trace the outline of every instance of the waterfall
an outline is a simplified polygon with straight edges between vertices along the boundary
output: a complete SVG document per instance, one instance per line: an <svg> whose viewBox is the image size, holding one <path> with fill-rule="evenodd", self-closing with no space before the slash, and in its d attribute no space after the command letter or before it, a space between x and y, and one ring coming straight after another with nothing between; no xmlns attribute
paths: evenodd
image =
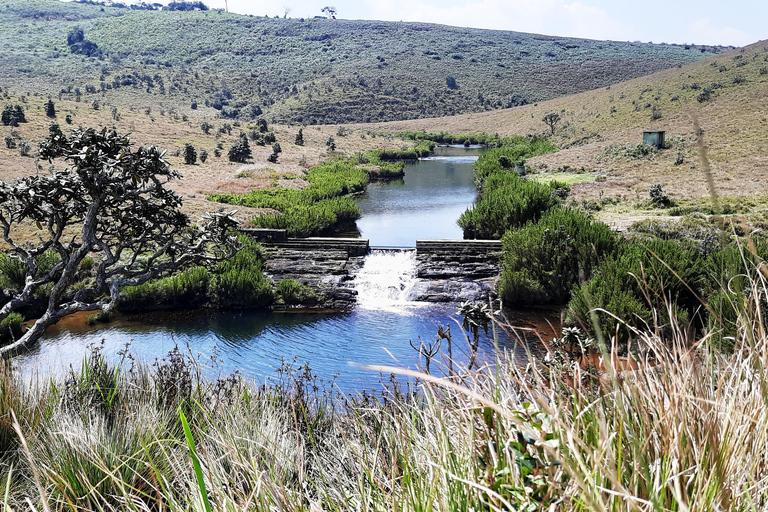
<svg viewBox="0 0 768 512"><path fill-rule="evenodd" d="M398 309L408 303L407 298L416 278L416 251L412 249L373 249L365 259L361 268L355 276L352 284L354 289L358 292L358 307L365 309Z"/></svg>

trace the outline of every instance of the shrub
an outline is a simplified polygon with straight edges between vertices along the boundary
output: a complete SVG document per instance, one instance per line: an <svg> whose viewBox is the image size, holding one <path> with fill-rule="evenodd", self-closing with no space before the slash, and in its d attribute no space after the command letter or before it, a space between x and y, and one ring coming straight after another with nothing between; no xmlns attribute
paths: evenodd
<svg viewBox="0 0 768 512"><path fill-rule="evenodd" d="M310 305L316 302L317 298L313 291L308 287L292 279L282 279L278 284L276 288L277 294L280 300L287 305Z"/></svg>
<svg viewBox="0 0 768 512"><path fill-rule="evenodd" d="M238 141L231 146L228 155L229 161L240 163L244 163L251 158L252 153L246 136L241 136Z"/></svg>
<svg viewBox="0 0 768 512"><path fill-rule="evenodd" d="M308 236L331 232L359 218L361 214L359 207L354 201L343 196L364 190L369 178L365 170L356 168L351 162L337 161L310 169L306 176L309 186L300 190L285 188L256 190L244 195L226 194L215 194L208 196L209 200L258 208L269 208L277 210L282 213L261 215L252 219L251 223L258 227L281 229L286 229L291 236Z"/></svg>
<svg viewBox="0 0 768 512"><path fill-rule="evenodd" d="M300 128L296 136L295 141L295 145L302 146L304 145L303 129Z"/></svg>
<svg viewBox="0 0 768 512"><path fill-rule="evenodd" d="M663 184L658 183L650 186L649 191L650 200L653 205L659 207L663 207L665 208L673 205L673 202L665 191L664 192Z"/></svg>
<svg viewBox="0 0 768 512"><path fill-rule="evenodd" d="M32 152L32 148L31 144L27 141L22 140L18 144L18 148L20 156L25 157L30 156L31 152Z"/></svg>
<svg viewBox="0 0 768 512"><path fill-rule="evenodd" d="M5 143L7 149L15 149L17 146L16 140L13 136L9 135L8 135L4 137Z"/></svg>
<svg viewBox="0 0 768 512"><path fill-rule="evenodd" d="M210 123L206 121L203 121L200 126L204 134L209 135L214 126Z"/></svg>
<svg viewBox="0 0 768 512"><path fill-rule="evenodd" d="M27 123L23 106L16 104L6 104L0 116L0 120L4 126L17 126L21 123Z"/></svg>
<svg viewBox="0 0 768 512"><path fill-rule="evenodd" d="M19 339L23 333L23 328L22 326L23 318L21 314L14 312L1 321L0 322L0 344L5 345Z"/></svg>
<svg viewBox="0 0 768 512"><path fill-rule="evenodd" d="M580 325L584 329L595 334L598 327L604 335L610 337L616 334L624 340L632 336L627 326L665 330L670 320L670 311L681 327L694 320L700 325L702 319L695 317L702 307L699 298L706 287L705 262L695 244L677 240L652 240L648 241L628 240L619 244L617 250L602 262L595 271L592 278L574 290L568 309L567 323ZM593 324L592 310L597 321L597 325ZM625 327L617 318L626 323Z"/></svg>
<svg viewBox="0 0 768 512"><path fill-rule="evenodd" d="M201 163L205 163L208 157L208 152L205 150L201 150L199 156Z"/></svg>
<svg viewBox="0 0 768 512"><path fill-rule="evenodd" d="M55 118L56 116L55 104L54 103L50 98L45 104L46 116L50 118Z"/></svg>
<svg viewBox="0 0 768 512"><path fill-rule="evenodd" d="M514 305L565 304L570 297L571 289L582 280L588 279L599 262L614 251L617 243L616 236L607 225L592 220L579 210L567 208L557 208L546 212L538 222L530 222L520 229L510 231L503 237L504 247L499 292L505 304Z"/></svg>
<svg viewBox="0 0 768 512"><path fill-rule="evenodd" d="M326 142L326 146L328 151L333 153L336 149L336 145L333 136L329 136L329 137Z"/></svg>
<svg viewBox="0 0 768 512"><path fill-rule="evenodd" d="M446 84L449 89L454 90L458 89L458 86L454 77L452 76L447 76L446 79Z"/></svg>
<svg viewBox="0 0 768 512"><path fill-rule="evenodd" d="M500 239L508 229L522 226L531 221L536 221L548 210L561 203L552 193L553 188L548 184L544 184L533 181L526 181L518 177L516 173L495 173L486 178L478 200L473 207L463 213L457 222L464 232L464 238Z"/></svg>
<svg viewBox="0 0 768 512"><path fill-rule="evenodd" d="M182 152L184 159L186 165L192 165L196 163L197 159L197 152L192 144L186 143L184 147Z"/></svg>

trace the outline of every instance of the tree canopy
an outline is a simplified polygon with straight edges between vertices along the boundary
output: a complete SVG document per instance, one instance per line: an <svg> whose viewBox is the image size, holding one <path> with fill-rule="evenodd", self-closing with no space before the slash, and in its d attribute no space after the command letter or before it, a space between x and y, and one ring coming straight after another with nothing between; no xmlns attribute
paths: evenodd
<svg viewBox="0 0 768 512"><path fill-rule="evenodd" d="M120 287L141 284L161 274L187 265L213 263L233 254L237 247L237 238L230 232L237 222L231 211L205 215L200 226L196 226L180 209L182 197L165 187L169 181L181 177L164 159L164 153L155 147L133 148L128 138L112 130L76 129L69 138L54 124L49 137L41 144L40 155L44 160L67 162L69 166L62 170L54 169L50 175L27 176L12 183L0 182L0 229L4 240L11 248L9 256L23 262L26 272L24 287L0 308L0 321L31 302L35 294L44 291L49 295L46 311L19 340L0 349L0 354L13 353L37 340L47 327L65 316L78 311L101 310L108 312L118 303ZM73 289L77 274L86 257L93 258L93 275L84 286ZM17 240L18 229L35 225L39 234L37 243ZM57 263L44 270L37 263L43 255L53 255Z"/></svg>

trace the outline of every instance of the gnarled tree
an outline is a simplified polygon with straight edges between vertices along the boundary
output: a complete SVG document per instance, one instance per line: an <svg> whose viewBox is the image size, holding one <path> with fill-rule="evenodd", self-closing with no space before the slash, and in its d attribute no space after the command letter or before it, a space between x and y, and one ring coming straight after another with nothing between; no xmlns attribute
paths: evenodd
<svg viewBox="0 0 768 512"><path fill-rule="evenodd" d="M110 312L118 302L121 287L141 284L162 274L187 265L214 263L233 254L238 242L231 232L236 223L232 212L206 215L199 227L180 211L181 197L165 187L170 180L180 177L164 159L164 153L154 147L133 148L128 138L110 130L75 130L69 138L56 127L52 127L51 134L41 145L40 156L51 161L66 161L69 165L48 175L24 177L12 184L0 182L0 227L4 241L11 247L9 255L21 261L27 269L23 288L0 308L0 321L31 302L35 294L44 291L48 297L45 312L17 341L0 349L1 355L12 355L40 338L46 328L65 316L79 311L98 310ZM93 274L84 285L73 286L85 257L94 258ZM37 242L19 241L16 236L19 227L37 226L38 232ZM39 257L46 253L57 254L57 263L42 273L38 267Z"/></svg>

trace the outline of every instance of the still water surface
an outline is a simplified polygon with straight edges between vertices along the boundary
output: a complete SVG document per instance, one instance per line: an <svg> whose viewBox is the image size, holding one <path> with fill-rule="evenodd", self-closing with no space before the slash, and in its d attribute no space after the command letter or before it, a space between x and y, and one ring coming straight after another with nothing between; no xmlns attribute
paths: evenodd
<svg viewBox="0 0 768 512"><path fill-rule="evenodd" d="M371 247L414 247L416 239L463 239L463 234L456 222L459 217L474 201L476 194L473 165L481 152L481 148L438 147L432 156L406 165L404 179L386 183L373 183L368 186L366 195L358 202L363 214L357 224L361 237L370 239Z"/></svg>

